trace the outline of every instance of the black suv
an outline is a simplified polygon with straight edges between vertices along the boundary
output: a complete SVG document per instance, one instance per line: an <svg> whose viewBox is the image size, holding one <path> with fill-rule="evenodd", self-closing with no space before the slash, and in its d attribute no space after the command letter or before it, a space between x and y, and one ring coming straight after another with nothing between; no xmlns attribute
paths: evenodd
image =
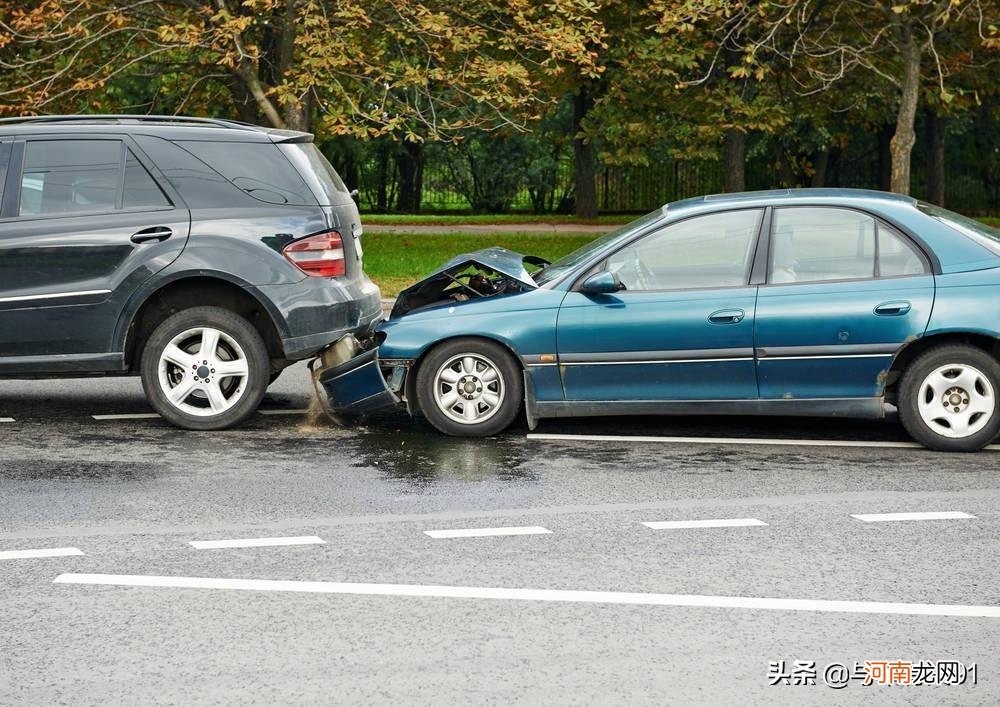
<svg viewBox="0 0 1000 707"><path fill-rule="evenodd" d="M256 409L269 383L291 362L309 358L347 333L363 332L381 317L379 289L362 273L361 223L353 197L307 133L268 129L232 121L161 116L47 116L0 121L0 377L17 378L99 375L140 375L149 403L167 420L189 429L219 429L238 423Z"/></svg>

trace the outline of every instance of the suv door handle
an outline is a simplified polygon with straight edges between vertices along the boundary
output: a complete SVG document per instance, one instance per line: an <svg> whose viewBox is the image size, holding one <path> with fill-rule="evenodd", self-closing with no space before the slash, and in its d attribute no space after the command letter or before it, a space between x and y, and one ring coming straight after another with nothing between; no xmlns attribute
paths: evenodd
<svg viewBox="0 0 1000 707"><path fill-rule="evenodd" d="M733 324L741 322L745 316L745 311L741 309L726 309L716 311L709 315L708 322L715 324Z"/></svg>
<svg viewBox="0 0 1000 707"><path fill-rule="evenodd" d="M880 304L874 308L874 314L881 316L901 316L907 314L911 308L911 303L908 301L893 301Z"/></svg>
<svg viewBox="0 0 1000 707"><path fill-rule="evenodd" d="M152 242L162 242L172 236L172 229L165 227L152 227L139 231L131 236L131 241L137 244Z"/></svg>

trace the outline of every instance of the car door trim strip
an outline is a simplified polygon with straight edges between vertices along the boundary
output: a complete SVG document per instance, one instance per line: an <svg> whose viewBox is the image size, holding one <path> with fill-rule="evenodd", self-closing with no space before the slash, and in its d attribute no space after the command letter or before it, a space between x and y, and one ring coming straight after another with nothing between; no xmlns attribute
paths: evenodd
<svg viewBox="0 0 1000 707"><path fill-rule="evenodd" d="M560 364L612 364L635 363L671 363L752 360L754 353L753 348L737 348L723 349L714 349L638 351L586 353L572 353L560 355Z"/></svg>
<svg viewBox="0 0 1000 707"><path fill-rule="evenodd" d="M103 289L101 290L95 290L68 292L54 293L0 298L0 303L53 299L74 297L78 297L110 294L112 290Z"/></svg>

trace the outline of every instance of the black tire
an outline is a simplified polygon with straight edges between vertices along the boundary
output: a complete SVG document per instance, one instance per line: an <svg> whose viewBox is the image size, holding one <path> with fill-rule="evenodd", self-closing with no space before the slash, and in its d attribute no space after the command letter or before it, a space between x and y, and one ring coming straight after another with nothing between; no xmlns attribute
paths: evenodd
<svg viewBox="0 0 1000 707"><path fill-rule="evenodd" d="M264 341L257 330L244 318L228 310L215 307L194 307L174 314L161 323L148 338L142 352L140 371L144 391L151 405L164 419L179 427L192 430L221 430L237 425L255 412L267 388L270 374L270 362ZM160 383L160 359L164 351L173 339L188 331L200 327L210 327L231 338L240 349L245 357L247 374L244 379L224 379L236 399L232 406L218 414L191 414L169 400ZM173 369L172 375L180 376L180 366ZM224 351L229 344L224 341L219 351ZM195 390L191 395L207 397ZM216 380L216 386L222 382L222 377ZM200 402L193 397L186 401ZM210 407L206 397L204 405Z"/></svg>
<svg viewBox="0 0 1000 707"><path fill-rule="evenodd" d="M417 373L415 386L418 406L425 417L435 428L447 435L467 437L482 437L494 435L509 427L517 416L524 403L523 376L522 370L510 353L501 345L487 340L472 338L462 338L444 342L433 349L421 360ZM458 422L443 411L437 400L439 380L438 375L444 365L455 358L472 356L477 368L483 361L492 365L498 376L500 387L495 386L492 381L478 384L486 388L485 392L502 391L494 411L479 422ZM481 386L478 392L474 390L468 394L478 397L470 402L459 398L454 405L474 405L478 410L487 406L487 402L477 402L484 391ZM441 382L443 392L448 384ZM453 406L452 413L457 414Z"/></svg>
<svg viewBox="0 0 1000 707"><path fill-rule="evenodd" d="M928 351L921 355L908 366L899 384L899 415L904 428L913 439L933 450L956 452L975 452L990 444L1000 433L1000 403L996 400L1000 391L1000 362L984 350L968 345L946 345ZM950 437L935 430L923 417L919 408L921 390L926 379L940 369L951 365L975 368L992 386L993 409L984 426L973 434L958 438ZM978 426L986 412L975 416L972 426ZM928 392L928 400L933 400L933 396ZM964 410L965 403L958 401Z"/></svg>

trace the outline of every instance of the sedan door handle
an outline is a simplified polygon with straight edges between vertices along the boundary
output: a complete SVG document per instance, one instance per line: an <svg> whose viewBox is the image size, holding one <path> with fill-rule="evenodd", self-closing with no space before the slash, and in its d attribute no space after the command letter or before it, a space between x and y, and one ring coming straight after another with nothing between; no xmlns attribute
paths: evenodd
<svg viewBox="0 0 1000 707"><path fill-rule="evenodd" d="M874 308L874 314L881 316L901 316L907 314L911 308L911 303L908 301L893 301L880 304Z"/></svg>
<svg viewBox="0 0 1000 707"><path fill-rule="evenodd" d="M152 227L139 231L131 236L131 241L137 244L152 242L162 242L172 236L172 230L167 227Z"/></svg>
<svg viewBox="0 0 1000 707"><path fill-rule="evenodd" d="M741 309L726 309L713 312L708 318L709 322L716 324L733 324L741 322L745 316L745 311Z"/></svg>

